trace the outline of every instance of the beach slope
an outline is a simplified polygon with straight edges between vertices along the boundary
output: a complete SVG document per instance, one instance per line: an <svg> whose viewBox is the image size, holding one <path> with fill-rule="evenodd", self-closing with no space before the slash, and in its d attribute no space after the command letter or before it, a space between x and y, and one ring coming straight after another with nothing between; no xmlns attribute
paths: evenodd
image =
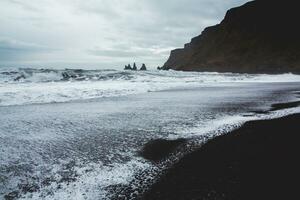
<svg viewBox="0 0 300 200"><path fill-rule="evenodd" d="M219 200L226 199L234 200L257 199L296 199L299 176L300 128L300 113L282 118L277 119L247 122L240 128L228 134L213 139L194 152L186 156L165 173L158 182L144 195L142 199L178 199L176 200L185 199L210 200L215 199Z"/></svg>

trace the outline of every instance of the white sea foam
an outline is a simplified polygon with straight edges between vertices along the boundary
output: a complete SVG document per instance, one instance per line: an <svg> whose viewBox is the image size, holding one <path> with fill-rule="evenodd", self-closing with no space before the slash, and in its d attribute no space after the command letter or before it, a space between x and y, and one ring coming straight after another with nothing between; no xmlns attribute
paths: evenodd
<svg viewBox="0 0 300 200"><path fill-rule="evenodd" d="M230 132L235 129L239 128L241 126L246 122L257 120L264 120L275 119L283 117L294 114L300 113L300 107L295 107L293 108L289 108L272 111L268 113L264 114L254 113L242 113L230 116L231 115L225 115L204 123L197 123L190 127L185 127L181 125L176 127L172 127L175 131L167 137L170 139L186 138L190 138L197 137L203 135L210 135L213 137L224 134ZM291 97L291 102L299 99Z"/></svg>
<svg viewBox="0 0 300 200"><path fill-rule="evenodd" d="M87 200L102 199L107 199L107 192L106 188L113 185L123 184L127 184L134 178L134 174L146 169L151 166L141 159L134 159L124 164L116 163L112 166L102 166L98 164L93 164L82 167L73 167L77 177L76 181L59 183L54 181L48 186L42 188L36 192L24 194L19 199L33 199L40 200L38 199L52 200L71 199L78 200L83 199ZM54 169L52 173L55 173L55 167ZM58 174L56 179L59 179Z"/></svg>
<svg viewBox="0 0 300 200"><path fill-rule="evenodd" d="M196 125L190 128L185 128L185 129L181 127L176 129L174 134L169 135L168 139L173 139L184 138L189 139L185 147L176 152L176 151L166 159L161 162L156 166L149 165L148 167L142 170L149 170L138 178L142 179L134 182L127 182L127 184L132 184L130 187L136 188L135 194L136 192L138 194L147 191L148 187L155 182L156 178L160 176L163 171L167 169L184 156L198 148L209 140L218 136L222 135L227 134L232 131L241 127L244 123L256 120L264 120L280 118L286 116L299 113L300 109L299 107L293 108L285 109L277 111L273 111L267 115L261 114L257 114L249 116L238 115L225 117L214 120L209 124L205 127ZM128 197L127 199L136 199L134 198ZM198 136L205 136L204 138ZM151 177L149 180L149 176Z"/></svg>
<svg viewBox="0 0 300 200"><path fill-rule="evenodd" d="M291 74L273 75L253 75L225 73L211 73L189 72L163 71L130 72L107 70L67 70L23 69L7 71L0 71L0 106L17 105L40 103L65 102L76 100L92 99L97 98L129 95L169 89L197 87L208 85L227 83L244 82L300 82L300 76Z"/></svg>
<svg viewBox="0 0 300 200"><path fill-rule="evenodd" d="M178 138L197 139L202 143L201 136L211 138L219 135L225 134L251 120L275 118L299 112L297 108L286 109L265 114L244 113L243 105L249 101L263 101L264 95L269 96L271 91L275 91L280 88L262 89L259 97L254 97L258 90L251 84L251 90L240 89L236 87L237 91L225 88L226 96L222 92L224 88L213 88L215 102L210 98L212 93L201 89L195 101L190 101L192 108L188 107L187 98L179 99L182 91L178 92L179 101L174 103L174 107L165 106L165 101L156 105L156 100L145 98L146 103L137 107L131 105L129 110L124 110L126 117L119 107L116 113L112 112L103 117L93 112L95 106L88 104L91 108L77 111L77 105L69 104L68 112L61 113L60 105L46 105L38 106L40 110L45 107L42 114L35 111L36 106L16 107L0 107L5 112L1 119L0 137L3 145L0 145L1 167L8 170L0 173L3 178L4 187L0 188L0 196L16 190L22 199L107 199L109 191L107 187L133 183L135 188L140 187L142 182L134 182L136 174L149 170L148 176L156 177L158 170L151 171L156 166L136 156L136 143L153 138L165 138L174 139ZM106 70L48 70L20 69L20 70L0 72L0 106L73 101L80 100L145 93L151 91L199 87L237 86L250 83L265 82L300 82L300 76L291 74L273 75L260 75L207 73L166 71L129 72ZM225 111L213 110L220 107L228 108L221 103L227 102L239 102L236 109ZM39 185L38 189L32 192L26 192L27 186L18 187L25 182ZM274 95L265 99L267 106L279 100ZM70 168L68 161L77 160ZM43 180L49 178L49 184L42 184ZM96 148L105 144L109 144L103 148ZM152 119L160 118L161 123ZM131 99L124 102L127 106ZM174 155L174 159L179 159L178 155ZM148 102L153 106L148 108ZM137 126L141 121L143 126ZM63 162L57 162L62 157ZM69 180L63 180L65 175ZM143 181L149 184L149 179ZM287 90L283 88L280 92Z"/></svg>

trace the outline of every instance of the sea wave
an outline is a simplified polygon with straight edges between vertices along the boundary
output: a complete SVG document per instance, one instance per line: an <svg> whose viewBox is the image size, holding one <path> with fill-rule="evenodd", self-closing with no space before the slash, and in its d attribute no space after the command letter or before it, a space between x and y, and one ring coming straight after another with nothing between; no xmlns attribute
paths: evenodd
<svg viewBox="0 0 300 200"><path fill-rule="evenodd" d="M169 96L172 92L162 93L161 98L180 99L167 104L163 101L157 104L157 96L140 98L139 101L148 103L128 105L131 99L122 102L118 101L102 106L102 102L93 104L70 104L15 107L0 107L3 112L0 128L0 138L3 138L0 148L1 166L0 197L27 199L117 199L129 194L134 197L144 192L161 174L166 169L183 156L199 147L204 142L216 136L224 134L240 126L247 121L279 117L299 112L299 108L292 108L264 113L255 112L272 103L292 102L297 101L298 85L281 88L274 84L271 88L262 88L251 85L251 90L239 87L239 82L292 82L300 80L298 76L292 74L276 75L260 75L205 73L161 71L135 72L127 71L133 77L129 80L122 79L90 80L79 81L75 80L64 81L24 82L2 83L0 91L12 92L10 98L6 99L6 103L17 104L26 104L36 102L44 103L52 99L60 102L79 99L96 98L109 94L114 95L130 94L125 89L131 88L131 94L147 92L149 88L158 90L183 87L214 86L213 90L189 91L200 95L183 98L187 91L180 91L174 96ZM156 165L139 157L137 153L141 146L148 141L155 138L170 139L186 138L188 142L183 148L177 151L160 164ZM214 87L230 83L236 90ZM255 102L260 105L247 105L248 101ZM293 87L292 93L285 94L281 91L290 91ZM281 95L270 95L274 92ZM98 94L93 91L103 92ZM113 71L104 71L108 73Z"/></svg>
<svg viewBox="0 0 300 200"><path fill-rule="evenodd" d="M112 97L151 92L170 89L198 87L207 85L211 86L227 83L233 83L240 82L244 83L251 82L300 82L300 76L292 74L270 75L259 74L259 75L223 73L188 72L168 71L128 71L106 70L62 69L64 70L50 69L44 69L22 68L14 69L4 69L0 70L0 106L18 105L42 103L65 102L79 100L92 99L104 97Z"/></svg>
<svg viewBox="0 0 300 200"><path fill-rule="evenodd" d="M85 81L90 80L92 81L113 79L111 80L122 79L127 80L132 78L130 73L123 71L122 72L114 70L94 70L72 69L46 69L24 68L20 68L16 69L8 69L0 70L0 83L26 83L33 82L37 83L42 82L47 82L70 81Z"/></svg>

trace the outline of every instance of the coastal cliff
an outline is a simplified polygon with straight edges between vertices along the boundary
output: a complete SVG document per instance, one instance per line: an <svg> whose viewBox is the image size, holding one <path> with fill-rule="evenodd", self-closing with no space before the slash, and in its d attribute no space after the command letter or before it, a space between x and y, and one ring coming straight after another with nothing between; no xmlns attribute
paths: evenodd
<svg viewBox="0 0 300 200"><path fill-rule="evenodd" d="M182 49L177 49L172 51L170 57L164 65L162 69L170 69L186 71L230 72L245 73L283 73L287 72L300 73L300 26L298 22L300 18L299 6L297 5L297 1L289 0L280 0L276 1L266 0L258 0L249 2L242 6L230 9L221 23L205 29L202 34L194 38Z"/></svg>

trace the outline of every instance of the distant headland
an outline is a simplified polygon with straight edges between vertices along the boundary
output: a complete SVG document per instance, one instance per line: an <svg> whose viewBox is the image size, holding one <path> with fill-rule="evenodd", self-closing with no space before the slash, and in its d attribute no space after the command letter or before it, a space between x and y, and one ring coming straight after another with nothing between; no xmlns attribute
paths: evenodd
<svg viewBox="0 0 300 200"><path fill-rule="evenodd" d="M167 70L169 69L187 71L230 72L243 73L286 73L288 72L300 74L300 27L299 23L300 15L298 2L293 0L256 0L246 3L245 5L231 9L227 12L223 21L219 24L205 29L202 34L194 38L182 49L177 49L172 51L170 57L161 69Z"/></svg>

